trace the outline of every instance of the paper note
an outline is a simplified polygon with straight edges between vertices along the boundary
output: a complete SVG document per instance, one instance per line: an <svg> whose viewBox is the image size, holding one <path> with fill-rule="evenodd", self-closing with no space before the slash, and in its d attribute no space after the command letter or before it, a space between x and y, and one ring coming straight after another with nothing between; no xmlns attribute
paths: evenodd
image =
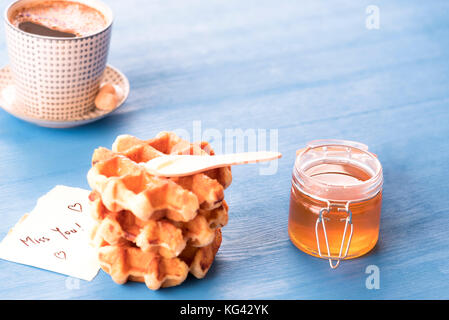
<svg viewBox="0 0 449 320"><path fill-rule="evenodd" d="M36 206L30 213L23 216L2 241L0 245L0 258L11 261L41 268L89 281L95 277L99 269L99 265L94 249L89 246L89 231L94 220L90 217L88 196L90 191L82 189L63 186L57 186L39 199Z"/></svg>

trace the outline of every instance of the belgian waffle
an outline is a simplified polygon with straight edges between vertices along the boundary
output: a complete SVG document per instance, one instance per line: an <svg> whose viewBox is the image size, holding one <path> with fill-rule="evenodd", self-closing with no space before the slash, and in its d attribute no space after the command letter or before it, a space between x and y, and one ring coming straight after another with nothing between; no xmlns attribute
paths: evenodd
<svg viewBox="0 0 449 320"><path fill-rule="evenodd" d="M152 219L144 221L136 217L129 211L112 212L108 211L101 201L98 193L92 192L90 196L92 212L92 216L98 223L97 229L92 236L92 240L95 246L103 239L112 245L116 245L123 239L132 242L144 251L149 251L156 248L162 256L169 258L178 256L188 243L194 247L202 247L210 244L215 239L215 229L220 228L227 224L228 217L227 213L228 207L225 201L219 208L208 210L200 209L195 217L191 220L187 222L176 222L165 218L159 219ZM101 236L100 241L94 236L99 233Z"/></svg>
<svg viewBox="0 0 449 320"><path fill-rule="evenodd" d="M121 245L103 245L97 250L101 268L109 274L116 283L123 284L129 280L134 281L144 282L149 289L156 290L162 287L176 286L185 280L189 271L196 277L200 279L204 277L210 268L221 243L221 229L216 229L214 241L207 246L200 248L188 246L184 250L179 257L171 258L166 258L161 256L155 252L150 251L146 252L138 248L125 243Z"/></svg>
<svg viewBox="0 0 449 320"><path fill-rule="evenodd" d="M101 267L118 283L123 283L128 280L145 282L149 289L177 285L184 281L189 271L197 278L203 278L209 269L221 244L221 229L228 221L228 207L224 199L224 190L232 181L230 167L215 169L184 177L172 178L154 177L138 164L166 154L191 154L208 156L215 154L208 143L192 144L168 132L161 132L155 139L143 140L127 135L118 136L110 150L101 147L95 150L92 159L92 167L88 173L88 181L93 191L90 196L92 207L92 215L97 222L91 236L92 243L97 248Z"/></svg>
<svg viewBox="0 0 449 320"><path fill-rule="evenodd" d="M147 173L145 169L126 157L120 155L116 155L108 159L96 163L89 171L87 177L90 187L99 193L103 202L107 209L113 212L117 212L123 210L128 210L138 217L143 220L151 219L153 214L163 210L167 211L167 216L176 221L188 221L195 218L199 205L197 196L169 179L162 178L153 176Z"/></svg>
<svg viewBox="0 0 449 320"><path fill-rule="evenodd" d="M183 140L172 132L160 132L154 139L146 140L141 140L129 135L122 135L118 136L112 146L112 150L115 152L124 153L131 159L138 163L141 162L147 162L155 157L165 154L201 155L209 155L213 156L214 152L208 142L194 143L190 143L187 141ZM206 171L198 176L205 175L212 179L218 181L226 189L232 182L232 176L230 167L225 167Z"/></svg>

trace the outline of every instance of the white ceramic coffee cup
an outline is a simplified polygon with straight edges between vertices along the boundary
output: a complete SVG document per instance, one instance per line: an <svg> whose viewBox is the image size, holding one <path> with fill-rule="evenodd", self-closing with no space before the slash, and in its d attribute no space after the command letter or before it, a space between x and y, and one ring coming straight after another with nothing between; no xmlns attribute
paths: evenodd
<svg viewBox="0 0 449 320"><path fill-rule="evenodd" d="M106 27L91 35L80 37L68 38L48 37L27 33L14 26L10 20L14 12L22 6L42 2L42 0L20 0L11 4L5 11L6 37L11 70L14 82L18 104L27 115L43 119L61 121L69 120L89 112L95 107L94 102L107 61L113 18L112 10L102 2L95 0L70 0L74 2L85 4L101 12L107 21Z"/></svg>

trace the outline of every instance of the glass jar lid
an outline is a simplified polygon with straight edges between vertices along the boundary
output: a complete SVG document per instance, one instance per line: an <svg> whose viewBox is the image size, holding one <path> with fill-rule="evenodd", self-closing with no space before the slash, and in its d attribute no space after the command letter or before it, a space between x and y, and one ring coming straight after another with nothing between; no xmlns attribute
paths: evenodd
<svg viewBox="0 0 449 320"><path fill-rule="evenodd" d="M306 148L298 150L293 172L293 182L299 190L312 197L325 201L349 201L354 202L368 199L375 196L382 188L383 180L382 167L376 155L368 151L368 147L361 143L343 140L315 140L308 143Z"/></svg>

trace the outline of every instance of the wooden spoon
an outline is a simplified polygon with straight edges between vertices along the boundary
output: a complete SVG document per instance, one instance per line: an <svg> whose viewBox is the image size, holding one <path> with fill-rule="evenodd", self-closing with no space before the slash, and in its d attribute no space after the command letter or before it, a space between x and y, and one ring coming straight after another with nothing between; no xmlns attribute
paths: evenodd
<svg viewBox="0 0 449 320"><path fill-rule="evenodd" d="M278 159L282 156L280 152L259 151L261 152L255 152L239 153L220 155L209 156L191 155L168 155L155 158L143 164L142 164L150 174L158 176L171 177L175 177L189 175L216 168L249 163L253 163Z"/></svg>

